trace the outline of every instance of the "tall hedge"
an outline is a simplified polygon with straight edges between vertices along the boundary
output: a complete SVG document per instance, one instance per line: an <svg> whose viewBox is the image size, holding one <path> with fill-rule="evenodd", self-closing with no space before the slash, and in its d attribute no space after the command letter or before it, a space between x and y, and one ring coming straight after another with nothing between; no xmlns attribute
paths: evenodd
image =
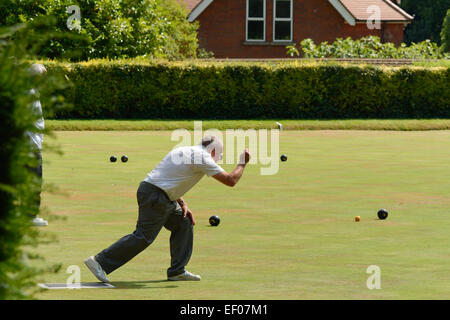
<svg viewBox="0 0 450 320"><path fill-rule="evenodd" d="M96 62L71 64L49 63L50 68L62 68L74 85L71 91L64 92L66 96L75 106L72 110L57 113L54 117L59 119L76 118L88 119L99 118L109 118L220 119L283 118L311 119L352 118L450 118L450 71L446 68L403 67L399 68L329 64L272 63L224 63L218 62L156 63L129 61L94 61Z"/></svg>

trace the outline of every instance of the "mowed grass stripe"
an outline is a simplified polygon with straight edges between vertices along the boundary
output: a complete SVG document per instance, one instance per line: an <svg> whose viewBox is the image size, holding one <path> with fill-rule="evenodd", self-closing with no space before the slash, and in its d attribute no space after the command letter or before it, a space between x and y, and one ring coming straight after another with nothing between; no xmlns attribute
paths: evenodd
<svg viewBox="0 0 450 320"><path fill-rule="evenodd" d="M289 119L285 120L275 119L273 120L208 120L202 121L203 129L217 129L221 130L230 129L266 129L277 128L276 122L280 122L283 126L283 130L393 130L397 131L450 130L450 119L413 119L395 120L373 119L333 120L295 120ZM183 129L194 130L194 120L46 120L47 129L59 131L109 131L113 130L120 131L167 130Z"/></svg>

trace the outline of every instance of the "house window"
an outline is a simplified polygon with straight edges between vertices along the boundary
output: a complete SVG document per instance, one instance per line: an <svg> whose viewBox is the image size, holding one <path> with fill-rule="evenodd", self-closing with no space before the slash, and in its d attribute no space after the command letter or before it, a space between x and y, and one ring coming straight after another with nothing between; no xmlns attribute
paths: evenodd
<svg viewBox="0 0 450 320"><path fill-rule="evenodd" d="M246 40L251 41L265 41L265 14L266 0L247 0L247 19Z"/></svg>
<svg viewBox="0 0 450 320"><path fill-rule="evenodd" d="M293 20L292 5L292 0L274 0L274 24L273 29L274 37L274 41L292 41L292 24Z"/></svg>

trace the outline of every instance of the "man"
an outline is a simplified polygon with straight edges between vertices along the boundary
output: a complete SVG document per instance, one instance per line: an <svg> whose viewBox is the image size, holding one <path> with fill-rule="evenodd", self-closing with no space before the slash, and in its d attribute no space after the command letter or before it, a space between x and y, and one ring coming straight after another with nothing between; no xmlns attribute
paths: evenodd
<svg viewBox="0 0 450 320"><path fill-rule="evenodd" d="M167 154L163 160L153 169L141 183L137 191L137 198L139 209L139 213L135 231L131 234L124 236L116 242L96 255L85 260L85 264L96 277L103 282L109 282L106 275L120 267L146 248L154 241L163 226L171 232L170 243L171 264L167 271L168 280L176 281L185 280L200 281L201 277L184 270L192 254L193 240L193 227L195 220L192 212L188 207L182 196L194 186L205 174L228 186L234 186L239 181L250 158L250 154L247 149L241 154L239 163L230 174L216 164L222 158L223 144L216 136L205 136L199 145L176 148Z"/></svg>
<svg viewBox="0 0 450 320"><path fill-rule="evenodd" d="M29 169L35 173L39 180L42 185L43 170L42 167L42 154L43 134L41 133L44 129L44 119L42 113L42 108L41 104L39 100L36 100L32 103L31 110L38 118L35 124L38 132L32 132L28 131L27 134L30 140L30 143L33 155L37 159L38 165ZM47 73L46 68L41 64L33 64L30 68L30 72L31 76L35 78L34 81L40 81L42 76ZM37 217L37 215L32 215L32 224L35 226L47 226L48 222L41 218ZM37 209L39 209L41 201L40 190L36 197L36 201ZM35 95L39 95L34 89L30 90L30 94Z"/></svg>

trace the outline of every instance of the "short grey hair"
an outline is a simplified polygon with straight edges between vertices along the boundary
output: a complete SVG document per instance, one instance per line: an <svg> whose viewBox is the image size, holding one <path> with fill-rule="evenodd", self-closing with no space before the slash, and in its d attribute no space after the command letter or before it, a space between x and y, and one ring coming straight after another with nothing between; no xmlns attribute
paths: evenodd
<svg viewBox="0 0 450 320"><path fill-rule="evenodd" d="M34 76L35 75L41 75L46 73L47 71L44 65L42 64L32 64L29 69L30 74Z"/></svg>
<svg viewBox="0 0 450 320"><path fill-rule="evenodd" d="M223 148L223 144L222 142L217 136L213 135L206 135L202 140L200 144L208 150L211 151L216 148L220 150L220 152L221 152Z"/></svg>
<svg viewBox="0 0 450 320"><path fill-rule="evenodd" d="M203 138L201 142L201 145L204 147L206 147L212 143L217 139L215 136L211 135L208 135L204 137Z"/></svg>

